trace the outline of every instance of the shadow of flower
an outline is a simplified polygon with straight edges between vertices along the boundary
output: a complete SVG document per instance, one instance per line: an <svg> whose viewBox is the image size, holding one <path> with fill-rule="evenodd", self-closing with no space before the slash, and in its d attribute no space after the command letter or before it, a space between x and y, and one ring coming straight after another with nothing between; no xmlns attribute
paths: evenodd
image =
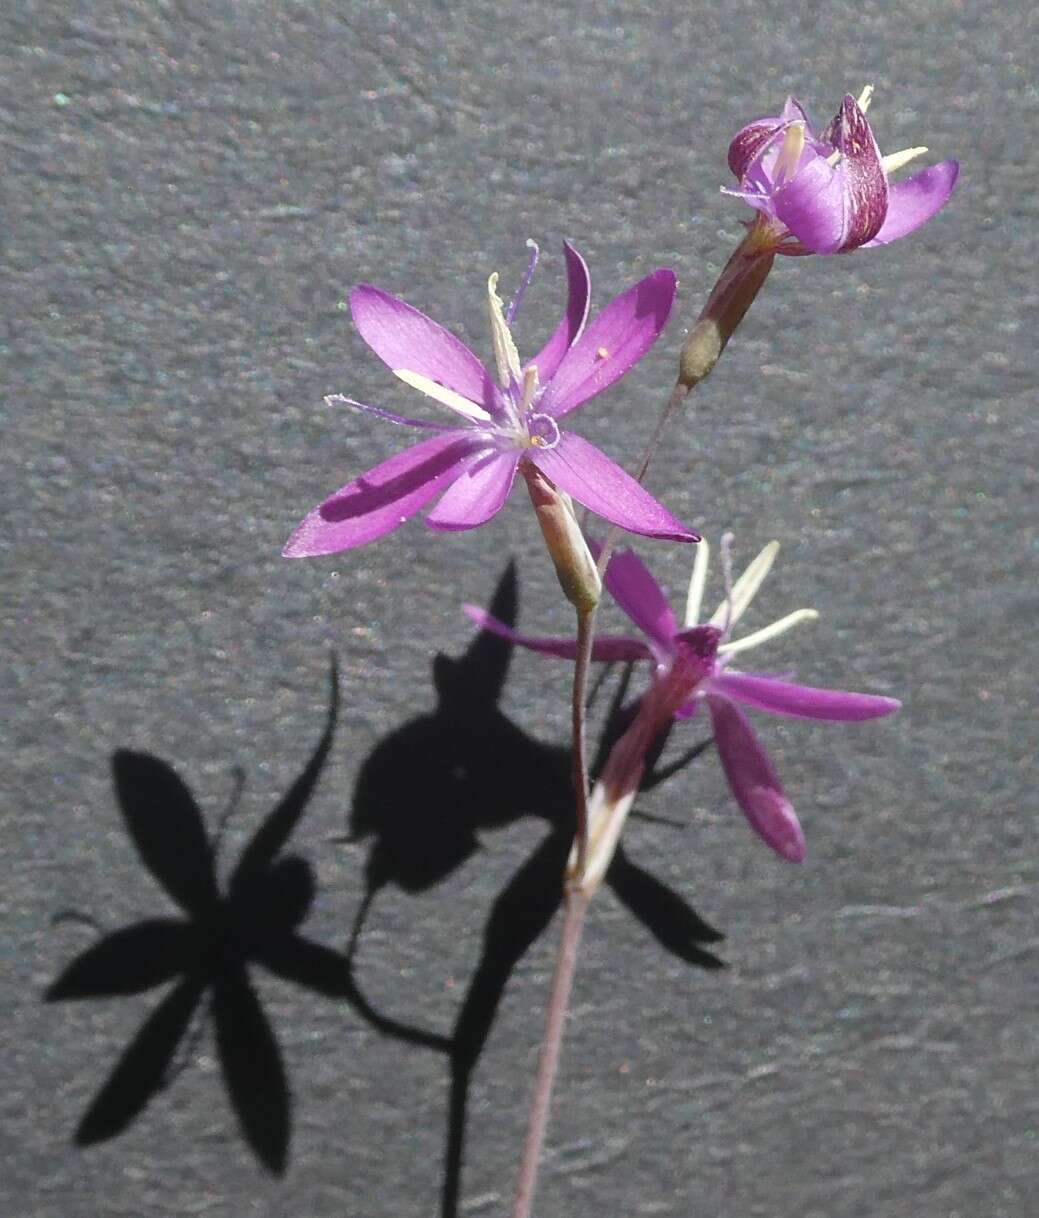
<svg viewBox="0 0 1039 1218"><path fill-rule="evenodd" d="M372 839L366 866L366 887L347 950L352 961L376 894L391 882L412 894L432 889L479 848L481 834L527 816L547 820L549 832L496 898L484 930L482 952L446 1046L452 1071L441 1218L457 1218L470 1082L513 970L548 926L562 901L562 876L574 833L570 750L539 741L514 724L498 707L511 659L512 645L489 632L480 632L459 660L437 654L432 669L438 704L433 713L409 721L378 744L362 767L355 788L349 824L351 840ZM632 860L623 848L618 850L605 882L664 948L688 963L710 970L724 966L705 946L723 938L679 895ZM630 669L624 673L609 707L595 766L599 767L632 716L635 705L625 705ZM508 625L515 625L518 609L517 575L511 562L500 579L488 611ZM661 739L642 786L646 792L690 763L711 743L707 740L661 769L659 760L666 741Z"/></svg>
<svg viewBox="0 0 1039 1218"><path fill-rule="evenodd" d="M46 1002L137 994L169 982L174 983L145 1021L82 1118L74 1140L84 1147L118 1135L179 1072L173 1060L193 1022L211 1017L223 1079L246 1141L267 1168L280 1175L286 1167L290 1134L290 1093L279 1045L249 978L248 966L256 964L315 993L336 999L353 995L346 957L299 932L314 899L315 883L311 865L299 856L281 854L313 793L331 745L339 704L337 669L332 660L330 701L325 730L307 765L246 846L223 893L218 886L216 866L221 830L211 839L191 792L170 765L148 754L119 749L112 758L116 794L126 829L143 863L186 916L178 918L152 918L111 933L74 959L45 993Z"/></svg>

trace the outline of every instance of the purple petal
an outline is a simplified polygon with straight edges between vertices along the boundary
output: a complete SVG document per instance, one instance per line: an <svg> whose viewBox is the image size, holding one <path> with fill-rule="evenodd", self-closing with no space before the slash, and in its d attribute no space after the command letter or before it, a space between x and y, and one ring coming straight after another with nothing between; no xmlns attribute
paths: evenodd
<svg viewBox="0 0 1039 1218"><path fill-rule="evenodd" d="M731 141L727 156L729 168L737 179L742 180L750 164L768 147L782 127L782 120L778 117L771 117L757 120L743 127Z"/></svg>
<svg viewBox="0 0 1039 1218"><path fill-rule="evenodd" d="M609 303L564 356L538 405L537 409L559 419L617 381L650 349L667 323L673 304L677 283L674 273L668 269L658 269Z"/></svg>
<svg viewBox="0 0 1039 1218"><path fill-rule="evenodd" d="M475 528L485 523L499 511L505 502L511 489L520 457L519 451L505 452L493 450L461 472L448 488L436 506L426 517L426 522L431 528L448 531L460 531Z"/></svg>
<svg viewBox="0 0 1039 1218"><path fill-rule="evenodd" d="M645 565L633 550L622 550L615 553L607 566L604 581L615 600L632 621L649 637L665 657L674 653L673 638L679 626L661 588Z"/></svg>
<svg viewBox="0 0 1039 1218"><path fill-rule="evenodd" d="M590 277L587 266L580 254L565 240L563 246L567 266L568 296L565 314L552 336L541 350L529 363L537 366L540 384L547 384L555 374L564 355L577 340L582 332L587 318L590 294Z"/></svg>
<svg viewBox="0 0 1039 1218"><path fill-rule="evenodd" d="M818 139L814 135L811 123L806 110L800 102L792 96L787 96L780 119L784 123L799 121L805 124L806 139L811 140Z"/></svg>
<svg viewBox="0 0 1039 1218"><path fill-rule="evenodd" d="M801 862L805 855L804 836L793 808L786 796L770 758L761 745L744 713L725 697L707 695L715 741L729 786L752 828L774 850L790 862Z"/></svg>
<svg viewBox="0 0 1039 1218"><path fill-rule="evenodd" d="M772 200L774 214L804 246L816 253L829 254L837 252L845 243L848 227L844 173L829 164L823 156L809 152L792 179L775 191Z"/></svg>
<svg viewBox="0 0 1039 1218"><path fill-rule="evenodd" d="M812 145L806 145L799 167L791 179L773 193L774 214L805 247L817 253L826 254L855 249L876 235L886 217L888 202L888 185L879 150L868 121L853 97L847 95L838 114L824 136L842 155L836 166L832 166Z"/></svg>
<svg viewBox="0 0 1039 1218"><path fill-rule="evenodd" d="M841 249L854 250L876 236L884 222L888 208L888 182L877 143L865 114L851 95L846 95L835 123L837 127L835 145L842 155L837 169L844 175L848 221L847 236Z"/></svg>
<svg viewBox="0 0 1039 1218"><path fill-rule="evenodd" d="M371 285L360 284L350 294L351 311L356 326L363 339L392 370L409 369L435 381L494 412L496 408L496 397L492 381L482 363L461 340L420 311L398 298Z"/></svg>
<svg viewBox="0 0 1039 1218"><path fill-rule="evenodd" d="M511 330L520 309L527 289L533 278L540 254L540 250L535 241L528 240L527 245L531 252L528 259L528 265L517 289L505 312L505 323Z"/></svg>
<svg viewBox="0 0 1039 1218"><path fill-rule="evenodd" d="M562 490L595 513L626 530L652 537L689 542L700 540L699 534L687 528L673 516L634 479L597 447L573 433L565 432L554 448L531 447L526 456Z"/></svg>
<svg viewBox="0 0 1039 1218"><path fill-rule="evenodd" d="M727 672L715 676L711 681L712 688L741 703L769 713L790 717L843 722L863 721L894 713L902 704L896 699L880 696L811 687L753 674Z"/></svg>
<svg viewBox="0 0 1039 1218"><path fill-rule="evenodd" d="M456 430L423 441L390 458L341 489L309 514L293 533L283 551L284 557L304 557L335 553L368 543L397 528L429 502L462 468L476 460L484 449L473 434Z"/></svg>
<svg viewBox="0 0 1039 1218"><path fill-rule="evenodd" d="M946 203L954 190L959 174L959 163L955 160L947 160L926 169L904 180L890 184L887 216L877 235L865 243L866 247L884 245L905 236L934 216Z"/></svg>
<svg viewBox="0 0 1039 1218"><path fill-rule="evenodd" d="M467 616L482 629L522 647L542 654L570 660L575 658L577 647L576 639L550 636L539 637L523 635L475 605L467 604L462 607ZM597 635L593 643L592 660L606 662L634 662L653 658L649 648L639 639L627 636L611 636Z"/></svg>

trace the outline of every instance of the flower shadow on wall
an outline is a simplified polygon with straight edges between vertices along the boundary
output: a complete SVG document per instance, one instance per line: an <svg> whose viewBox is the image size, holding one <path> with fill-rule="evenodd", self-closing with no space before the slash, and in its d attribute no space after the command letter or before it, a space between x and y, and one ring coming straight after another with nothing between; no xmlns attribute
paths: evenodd
<svg viewBox="0 0 1039 1218"><path fill-rule="evenodd" d="M213 838L189 789L168 764L147 754L118 750L112 760L117 798L127 831L146 867L185 916L151 918L107 935L72 961L45 993L45 1001L125 996L173 983L139 1030L81 1120L74 1141L84 1147L119 1135L189 1063L195 1042L211 1018L224 1082L244 1137L263 1164L277 1175L286 1168L291 1129L290 1091L278 1042L249 978L248 966L255 963L319 996L356 1002L345 956L299 933L315 897L315 881L310 863L298 856L281 854L312 796L331 746L339 702L337 671L333 660L329 711L324 732L306 767L252 837L232 871L225 893L218 887L217 864L221 832L236 803L242 781ZM428 1043L427 1038L402 1027L383 1026L399 1038Z"/></svg>
<svg viewBox="0 0 1039 1218"><path fill-rule="evenodd" d="M457 1218L464 1157L469 1085L513 970L551 921L562 900L561 881L573 838L573 803L569 748L549 745L526 734L498 708L513 648L508 642L482 630L459 660L437 655L432 666L438 705L432 713L409 721L378 744L363 765L355 789L349 824L351 840L372 839L366 866L366 886L349 949L353 983L364 963L363 931L377 893L391 883L414 895L432 889L480 848L480 834L531 816L547 820L548 833L495 899L484 929L481 955L449 1037L442 1038L450 1063L451 1079L441 1218ZM723 963L704 947L723 938L679 895L619 850L605 883L663 947L687 963L711 970ZM607 715L596 768L600 767L615 739L623 732L635 708L624 706L629 670L619 684ZM510 563L499 581L489 612L498 620L516 623L518 599L516 573ZM689 763L710 744L706 740L664 767L653 757L641 789L647 791ZM367 1011L387 1029L404 1026L379 1014L369 999Z"/></svg>

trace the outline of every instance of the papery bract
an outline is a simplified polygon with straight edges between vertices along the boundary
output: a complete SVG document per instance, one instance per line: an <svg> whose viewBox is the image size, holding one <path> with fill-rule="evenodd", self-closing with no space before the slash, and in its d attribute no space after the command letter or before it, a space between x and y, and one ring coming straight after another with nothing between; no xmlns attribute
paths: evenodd
<svg viewBox="0 0 1039 1218"><path fill-rule="evenodd" d="M752 828L786 860L802 861L805 849L803 832L773 765L740 705L775 715L842 722L861 721L887 715L900 708L900 701L887 697L806 686L770 675L734 671L730 666L732 656L780 635L797 623L817 617L816 610L801 609L741 639L731 640L731 631L751 603L774 560L779 544L773 541L752 561L707 623L698 624L708 562L708 545L700 542L689 589L684 626L680 627L662 589L633 551L619 551L610 559L604 582L616 601L645 636L598 636L593 647L593 658L602 661L652 661L654 682L640 705L635 722L615 747L592 794L590 807L604 825L615 825L619 811L622 820L636 792L648 749L671 718L689 719L705 701L711 718L715 741L729 786ZM477 625L530 650L570 660L577 653L574 639L523 635L475 606L467 605L465 611ZM589 866L595 866L594 841Z"/></svg>
<svg viewBox="0 0 1039 1218"><path fill-rule="evenodd" d="M821 134L815 132L800 102L789 97L780 115L759 119L742 128L730 143L727 162L739 182L739 190L723 190L744 200L759 212L757 238L780 254L830 254L886 244L910 233L935 215L951 197L960 170L957 160L945 160L902 181L890 182L889 174L928 149L920 147L882 156L865 113L873 93L869 86L857 100L847 94L835 118Z"/></svg>
<svg viewBox="0 0 1039 1218"><path fill-rule="evenodd" d="M488 304L496 367L496 376L456 337L407 303L370 285L358 285L349 297L353 318L362 338L399 378L452 412L456 422L445 425L409 418L335 394L325 400L361 409L402 425L427 429L435 434L368 471L315 508L295 530L283 553L290 557L330 554L363 545L393 531L439 495L439 501L425 519L430 528L467 531L488 521L503 507L521 462L531 462L562 491L619 527L653 537L690 542L699 539L596 446L559 426L563 418L625 375L653 345L670 316L676 288L674 272L659 268L610 302L586 329L590 283L586 264L574 248L565 242L569 300L563 318L539 354L521 365L509 327L537 262L536 246L521 289L507 312L497 293L497 274L488 282Z"/></svg>

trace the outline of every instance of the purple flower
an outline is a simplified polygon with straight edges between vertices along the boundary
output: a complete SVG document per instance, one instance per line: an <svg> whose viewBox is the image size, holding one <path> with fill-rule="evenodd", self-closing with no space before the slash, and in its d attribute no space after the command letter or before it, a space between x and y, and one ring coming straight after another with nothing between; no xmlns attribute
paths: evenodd
<svg viewBox="0 0 1039 1218"><path fill-rule="evenodd" d="M865 116L874 89L868 85L857 101L847 94L835 119L817 136L801 104L789 97L780 116L757 119L739 131L729 146L728 163L741 186L725 192L743 199L758 211L761 234L781 254L830 254L886 244L910 233L935 215L951 197L960 170L957 160L946 160L897 183L889 182L889 174L928 149L919 147L881 157L874 134Z"/></svg>
<svg viewBox="0 0 1039 1218"><path fill-rule="evenodd" d="M447 426L408 418L334 394L326 400L364 410L401 425L422 428L435 434L368 471L323 502L301 522L283 552L289 557L329 554L366 544L394 530L439 495L425 522L439 530L467 530L486 523L503 507L521 462L531 462L563 492L619 527L654 537L693 542L698 539L600 449L560 426L563 418L625 375L652 346L668 321L676 289L674 272L660 268L617 297L586 328L590 283L588 269L577 251L564 242L569 292L565 314L543 349L522 365L509 329L538 260L535 246L524 281L506 312L498 295L496 273L487 282L496 376L457 337L405 302L370 285L358 285L349 297L353 319L363 339L400 379L429 396L455 416Z"/></svg>
<svg viewBox="0 0 1039 1218"><path fill-rule="evenodd" d="M730 633L756 595L778 552L778 541L768 544L734 583L729 594L706 623L697 625L707 573L708 546L705 540L698 545L683 624L680 628L660 586L632 550L615 553L604 576L612 596L644 635L599 636L594 643L593 658L604 661L652 661L655 677L631 728L616 745L593 792L590 805L604 823L623 819L637 790L646 753L671 718L690 718L705 702L711 717L714 737L729 786L753 829L777 852L790 861L802 861L806 847L800 824L772 763L758 739L742 707L788 717L844 722L865 720L890 714L901 707L897 700L886 697L810 687L771 675L737 671L730 664L735 655L778 636L798 623L818 616L815 610L802 609L735 641ZM576 648L574 639L524 636L473 605L464 610L482 628L542 654L572 659ZM594 864L595 843L589 852Z"/></svg>

